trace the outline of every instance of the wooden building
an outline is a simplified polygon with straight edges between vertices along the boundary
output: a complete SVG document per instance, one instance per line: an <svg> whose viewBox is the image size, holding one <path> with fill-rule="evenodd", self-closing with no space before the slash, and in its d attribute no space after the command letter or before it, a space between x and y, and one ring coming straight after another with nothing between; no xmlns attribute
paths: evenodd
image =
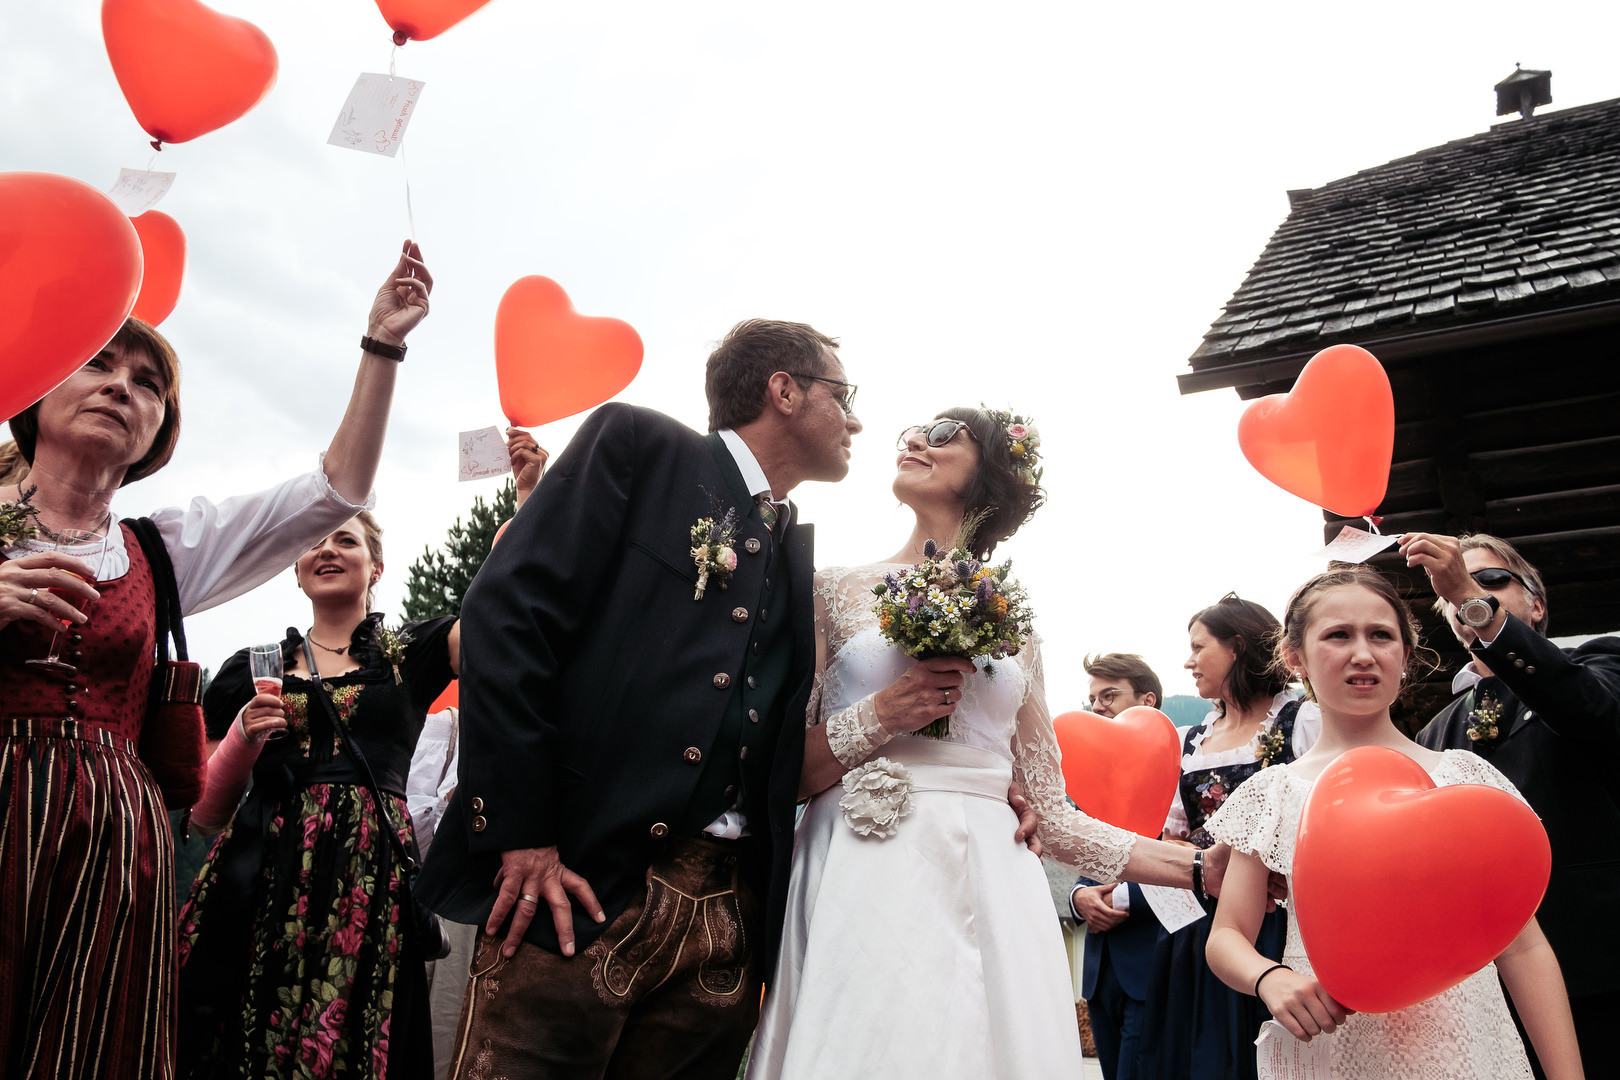
<svg viewBox="0 0 1620 1080"><path fill-rule="evenodd" d="M1533 109L1550 101L1550 73L1519 70L1498 86L1499 113L1522 113L1485 131L1312 189L1289 192L1290 211L1179 377L1182 394L1232 387L1244 399L1288 391L1306 360L1327 345L1353 342L1383 362L1393 385L1397 426L1389 490L1380 508L1383 531L1490 532L1512 540L1543 573L1549 593L1551 635L1601 634L1620 628L1620 98L1539 115ZM1428 626L1427 643L1444 654L1443 668L1410 694L1406 714L1414 720L1431 715L1464 658L1452 634L1428 610L1427 579L1387 553L1374 563L1403 581ZM1336 535L1344 521L1328 513L1323 535Z"/></svg>

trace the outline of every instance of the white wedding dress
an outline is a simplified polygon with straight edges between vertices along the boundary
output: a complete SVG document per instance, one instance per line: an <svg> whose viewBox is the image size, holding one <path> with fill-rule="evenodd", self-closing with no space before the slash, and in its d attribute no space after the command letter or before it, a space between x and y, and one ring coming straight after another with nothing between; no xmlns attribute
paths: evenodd
<svg viewBox="0 0 1620 1080"><path fill-rule="evenodd" d="M1079 1078L1083 1065L1065 949L1040 860L1013 837L1019 822L1006 797L1016 778L1042 820L1038 834L1048 854L1099 880L1118 880L1136 836L1087 817L1067 804L1036 641L1005 661L978 660L944 740L908 735L873 749L864 734L876 730L872 699L914 662L880 636L870 587L895 565L823 571L815 577L818 672L808 723L828 723L829 740L842 762L887 758L904 766L911 779L910 809L891 836L858 835L841 810L842 784L811 799L797 828L782 947L749 1062L748 1080L817 1080L828 1077L941 1078Z"/></svg>

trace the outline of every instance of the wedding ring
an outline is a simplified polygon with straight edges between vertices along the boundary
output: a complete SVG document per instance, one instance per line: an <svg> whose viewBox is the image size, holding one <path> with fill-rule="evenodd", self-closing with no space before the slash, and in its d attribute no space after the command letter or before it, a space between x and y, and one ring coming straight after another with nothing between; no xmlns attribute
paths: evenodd
<svg viewBox="0 0 1620 1080"><path fill-rule="evenodd" d="M528 894L521 894L519 899L537 904L541 901L540 897Z"/></svg>
<svg viewBox="0 0 1620 1080"><path fill-rule="evenodd" d="M950 690L946 689L944 692L943 704L949 704L951 699L950 696Z"/></svg>
<svg viewBox="0 0 1620 1080"><path fill-rule="evenodd" d="M37 607L37 598L38 588L31 588L28 599L31 604L35 604Z"/></svg>

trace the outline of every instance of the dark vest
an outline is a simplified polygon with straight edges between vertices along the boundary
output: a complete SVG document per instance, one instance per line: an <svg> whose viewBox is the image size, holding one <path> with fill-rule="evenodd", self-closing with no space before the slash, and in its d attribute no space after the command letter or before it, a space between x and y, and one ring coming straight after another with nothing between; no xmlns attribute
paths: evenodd
<svg viewBox="0 0 1620 1080"><path fill-rule="evenodd" d="M753 619L754 631L713 745L704 752L704 763L695 792L676 828L679 835L693 836L741 800L744 804L767 789L771 762L763 750L765 721L784 705L794 688L787 685L792 668L794 642L790 617L791 586L779 542L772 536L759 554L767 560L764 578L756 595L741 595L733 584L720 597L741 615L738 621ZM750 823L750 831L756 831L763 823ZM758 518L757 506L750 515Z"/></svg>

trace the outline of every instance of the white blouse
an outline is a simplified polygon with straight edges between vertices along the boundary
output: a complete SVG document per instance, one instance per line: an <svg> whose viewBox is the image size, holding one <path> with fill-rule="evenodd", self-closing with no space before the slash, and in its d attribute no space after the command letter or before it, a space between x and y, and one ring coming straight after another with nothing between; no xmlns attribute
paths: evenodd
<svg viewBox="0 0 1620 1080"><path fill-rule="evenodd" d="M259 492L231 497L216 503L204 497L193 498L188 508L170 507L151 513L174 567L183 615L203 611L246 593L292 565L301 554L360 511L375 505L374 492L363 505L352 504L333 489L324 471L324 452L316 469ZM116 580L128 572L130 563L121 528L109 529L98 581ZM5 549L6 558L39 550L57 550L49 543L34 539Z"/></svg>

